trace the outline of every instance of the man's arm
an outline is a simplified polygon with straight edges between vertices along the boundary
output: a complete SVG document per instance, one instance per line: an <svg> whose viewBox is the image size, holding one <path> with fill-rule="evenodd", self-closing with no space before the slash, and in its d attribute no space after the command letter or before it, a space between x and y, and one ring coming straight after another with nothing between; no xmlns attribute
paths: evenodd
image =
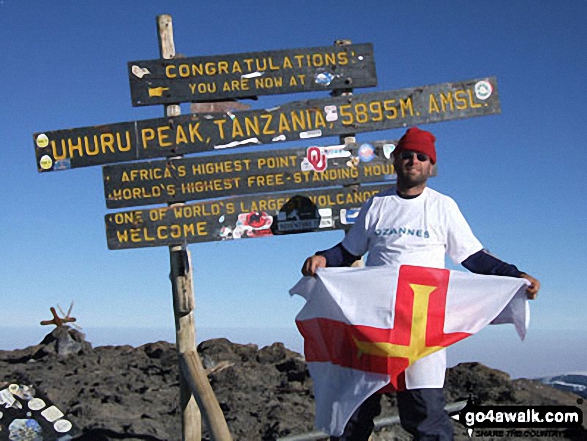
<svg viewBox="0 0 587 441"><path fill-rule="evenodd" d="M317 268L330 267L351 266L353 262L354 262L360 258L348 252L340 243L329 249L317 252L316 254L306 259L302 268L302 274L305 276L315 276Z"/></svg>
<svg viewBox="0 0 587 441"><path fill-rule="evenodd" d="M530 286L528 286L527 291L528 298L535 299L540 288L540 282L536 279L526 273L522 272L514 265L504 262L488 253L484 250L480 250L470 256L462 262L463 266L470 271L477 274L494 275L506 276L524 278L530 282Z"/></svg>

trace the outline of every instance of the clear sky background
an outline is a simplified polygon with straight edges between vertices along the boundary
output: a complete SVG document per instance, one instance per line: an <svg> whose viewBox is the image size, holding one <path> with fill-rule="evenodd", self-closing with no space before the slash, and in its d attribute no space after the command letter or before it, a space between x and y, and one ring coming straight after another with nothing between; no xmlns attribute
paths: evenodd
<svg viewBox="0 0 587 441"><path fill-rule="evenodd" d="M490 76L497 76L502 111L500 115L426 125L437 137L439 175L429 185L455 199L481 242L494 254L542 280L542 291L532 306L532 322L527 342L519 343L513 329L485 331L469 343L463 342L454 360L477 359L520 375L587 369L585 356L587 301L584 277L587 261L585 148L587 81L587 3L582 0L552 1L330 1L103 1L97 2L4 0L0 2L0 297L0 350L37 343L45 331L37 323L50 317L49 306L75 304L73 314L94 344L173 339L173 318L168 249L161 248L115 251L107 250L104 222L106 210L100 166L39 175L36 168L32 134L37 132L162 117L162 106L132 108L127 73L127 61L158 58L156 15L172 14L176 51L191 56L331 45L337 39L374 43L378 87L354 91L388 90ZM191 245L194 270L198 338L225 334L238 342L287 340L295 331L294 318L303 301L287 293L299 278L304 258L341 240L342 231ZM327 97L327 93L268 96L250 104L258 109L310 97ZM401 137L403 130L359 134L358 141ZM303 145L295 142L275 144L275 149ZM337 138L322 138L319 145L337 144ZM292 336L291 342L299 350L300 339ZM137 328L133 336L120 328Z"/></svg>

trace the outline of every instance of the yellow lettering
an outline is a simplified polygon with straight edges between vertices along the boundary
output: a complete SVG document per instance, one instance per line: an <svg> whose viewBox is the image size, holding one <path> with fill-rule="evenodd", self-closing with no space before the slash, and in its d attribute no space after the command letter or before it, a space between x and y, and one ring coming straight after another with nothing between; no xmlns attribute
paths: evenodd
<svg viewBox="0 0 587 441"><path fill-rule="evenodd" d="M460 110L466 109L467 107L467 101L466 92L462 90L457 90L455 93L456 108Z"/></svg>
<svg viewBox="0 0 587 441"><path fill-rule="evenodd" d="M209 62L205 64L205 71L207 75L215 75L216 73L216 66L214 62Z"/></svg>
<svg viewBox="0 0 587 441"><path fill-rule="evenodd" d="M279 133L283 133L285 131L291 131L287 117L285 114L281 113L279 116L279 122L278 131Z"/></svg>
<svg viewBox="0 0 587 441"><path fill-rule="evenodd" d="M190 75L189 65L181 64L178 69L180 77L184 77L182 78L189 77Z"/></svg>
<svg viewBox="0 0 587 441"><path fill-rule="evenodd" d="M469 89L467 91L469 98L469 104L471 108L478 108L482 107L482 104L479 104L475 103L472 93L473 91Z"/></svg>
<svg viewBox="0 0 587 441"><path fill-rule="evenodd" d="M202 67L201 64L192 64L192 75L195 76L199 75L203 75L204 72Z"/></svg>
<svg viewBox="0 0 587 441"><path fill-rule="evenodd" d="M429 113L439 113L440 111L438 104L434 95L432 94L430 94L429 99Z"/></svg>
<svg viewBox="0 0 587 441"><path fill-rule="evenodd" d="M99 153L98 138L97 134L93 136L94 142L94 150L90 150L89 141L88 136L84 137L85 150L87 154L91 156L95 155Z"/></svg>
<svg viewBox="0 0 587 441"><path fill-rule="evenodd" d="M383 106L384 110L386 113L385 115L386 119L393 119L397 118L397 109L395 104L396 100L395 99L391 99L383 102Z"/></svg>
<svg viewBox="0 0 587 441"><path fill-rule="evenodd" d="M178 124L176 131L176 136L175 143L178 144L183 143L187 144L188 143L187 136L182 126Z"/></svg>
<svg viewBox="0 0 587 441"><path fill-rule="evenodd" d="M238 119L234 117L233 121L232 132L232 138L240 137L244 137L244 133L241 125Z"/></svg>
<svg viewBox="0 0 587 441"><path fill-rule="evenodd" d="M145 128L141 130L143 148L147 148L148 144L148 142L154 139L155 139L155 132L153 129L149 128Z"/></svg>
<svg viewBox="0 0 587 441"><path fill-rule="evenodd" d="M303 57L303 55L295 55L294 57L296 60L298 64L298 67L302 67L303 65L303 61L302 63Z"/></svg>
<svg viewBox="0 0 587 441"><path fill-rule="evenodd" d="M167 65L165 70L167 78L176 78L177 76L177 74L173 73L172 75L171 71L176 69L176 66L172 65Z"/></svg>
<svg viewBox="0 0 587 441"><path fill-rule="evenodd" d="M320 127L326 127L326 121L323 114L320 110L318 110L315 112L315 116L314 129L316 129Z"/></svg>
<svg viewBox="0 0 587 441"><path fill-rule="evenodd" d="M219 61L218 64L218 72L219 74L223 74L223 73L227 74L229 73L228 68L229 67L228 62L224 61Z"/></svg>
<svg viewBox="0 0 587 441"><path fill-rule="evenodd" d="M140 229L135 228L131 228L130 231L131 241L136 243L140 243L141 241L140 233Z"/></svg>
<svg viewBox="0 0 587 441"><path fill-rule="evenodd" d="M322 54L312 54L312 63L314 67L322 67L324 64L324 59L322 56Z"/></svg>
<svg viewBox="0 0 587 441"><path fill-rule="evenodd" d="M410 114L410 116L414 116L414 111L413 106L412 99L413 98L409 97L406 99L400 99L400 104L402 115L404 118L406 115L406 110L409 110Z"/></svg>
<svg viewBox="0 0 587 441"><path fill-rule="evenodd" d="M110 151L114 151L114 137L112 134L108 133L104 133L100 135L100 141L102 148L103 152L104 151L108 148Z"/></svg>
<svg viewBox="0 0 587 441"><path fill-rule="evenodd" d="M339 112L342 117L341 121L343 125L349 125L353 123L354 121L353 113L349 111L352 105L348 104L344 104L344 105L339 106Z"/></svg>
<svg viewBox="0 0 587 441"><path fill-rule="evenodd" d="M275 66L271 57L268 58L269 62L269 69L275 71L275 70L279 70L280 68L279 66Z"/></svg>
<svg viewBox="0 0 587 441"><path fill-rule="evenodd" d="M336 55L333 53L329 53L331 54L325 54L325 64L328 65L335 65L336 63Z"/></svg>
<svg viewBox="0 0 587 441"><path fill-rule="evenodd" d="M250 73L253 69L252 67L253 59L251 58L249 59L245 59L243 60L247 66L247 69Z"/></svg>
<svg viewBox="0 0 587 441"><path fill-rule="evenodd" d="M282 87L283 83L283 78L281 77L263 77L259 78L255 78L255 87L258 88L271 88Z"/></svg>
<svg viewBox="0 0 587 441"><path fill-rule="evenodd" d="M270 126L273 118L273 114L266 114L261 116L262 119L266 119L266 121L263 127L263 134L276 134L275 130L270 130Z"/></svg>
<svg viewBox="0 0 587 441"><path fill-rule="evenodd" d="M128 242L128 231L126 230L122 231L124 232L118 231L116 231L117 235L117 238L120 243L124 243Z"/></svg>
<svg viewBox="0 0 587 441"><path fill-rule="evenodd" d="M166 132L165 134L164 131L169 131L171 127L167 126L157 127L158 141L159 145L162 147L166 147L174 145L170 142L166 142L169 136Z"/></svg>
<svg viewBox="0 0 587 441"><path fill-rule="evenodd" d="M306 122L304 116L305 115L303 110L301 110L298 115L295 110L290 112L292 123L293 129L294 131L299 130L306 130Z"/></svg>
<svg viewBox="0 0 587 441"><path fill-rule="evenodd" d="M440 97L442 110L444 113L447 109L447 103L449 106L451 111L455 110L454 109L454 106L453 97L451 92L447 92L446 94L440 94Z"/></svg>
<svg viewBox="0 0 587 441"><path fill-rule="evenodd" d="M75 157L74 152L78 150L79 156L83 156L83 152L82 141L80 137L78 137L77 140L77 144L72 143L72 139L70 138L68 139L68 143L69 157L71 158Z"/></svg>
<svg viewBox="0 0 587 441"><path fill-rule="evenodd" d="M158 238L163 240L168 238L168 236L166 232L167 230L167 226L162 225L157 227L156 232Z"/></svg>
<svg viewBox="0 0 587 441"><path fill-rule="evenodd" d="M67 154L65 144L65 140L61 139L63 140L60 140L61 148L61 153L57 155L57 150L56 148L57 144L55 141L51 141L51 143L53 154L53 158L56 160L61 160L66 158Z"/></svg>
<svg viewBox="0 0 587 441"><path fill-rule="evenodd" d="M188 127L189 128L189 132L191 143L194 143L196 138L200 141L203 142L203 138L199 132L199 130L200 122L198 122L195 124L190 123Z"/></svg>
<svg viewBox="0 0 587 441"><path fill-rule="evenodd" d="M355 105L355 109L354 109L357 122L362 124L367 122L369 118L367 111L367 107L365 103L356 103Z"/></svg>
<svg viewBox="0 0 587 441"><path fill-rule="evenodd" d="M224 139L225 135L224 134L224 130L223 125L225 124L226 120L214 120L214 125L215 123L218 127L220 139Z"/></svg>
<svg viewBox="0 0 587 441"><path fill-rule="evenodd" d="M267 69L267 63L265 58L262 59L262 64L261 64L259 59L256 59L255 61L257 69L257 71L266 71Z"/></svg>
<svg viewBox="0 0 587 441"><path fill-rule="evenodd" d="M249 137L253 134L257 135L261 135L260 134L259 120L257 116L254 116L252 122L249 117L245 117L245 129Z"/></svg>

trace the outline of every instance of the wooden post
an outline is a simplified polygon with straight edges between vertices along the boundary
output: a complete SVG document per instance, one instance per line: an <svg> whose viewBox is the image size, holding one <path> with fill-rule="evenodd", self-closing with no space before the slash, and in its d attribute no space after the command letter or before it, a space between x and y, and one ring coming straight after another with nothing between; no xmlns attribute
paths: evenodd
<svg viewBox="0 0 587 441"><path fill-rule="evenodd" d="M196 350L195 337L195 326L193 314L194 302L192 275L188 251L185 247L179 246L170 248L170 262L171 272L170 276L172 287L176 334L176 348L180 358L182 352ZM182 371L180 363L179 375L180 391L180 408L182 423L182 441L201 441L201 417L199 409L190 389L189 384Z"/></svg>
<svg viewBox="0 0 587 441"><path fill-rule="evenodd" d="M201 416L198 403L204 412L204 417L213 440L220 441L231 441L231 436L221 409L208 380L196 350L195 323L193 313L195 302L193 290L193 279L190 255L186 245L170 247L170 264L171 268L170 277L172 285L174 311L176 331L176 347L179 356L180 404L182 415L182 441L201 441ZM159 15L157 19L159 46L161 58L170 59L175 58L175 50L173 37L172 18L168 15ZM165 105L165 117L179 116L181 112L179 104ZM189 369L183 369L185 354L189 354Z"/></svg>
<svg viewBox="0 0 587 441"><path fill-rule="evenodd" d="M170 257L170 276L172 287L176 334L176 349L179 354L184 351L196 350L195 325L192 311L195 305L193 290L191 267L187 247L183 246L169 247ZM201 441L201 415L195 400L180 367L179 372L180 394L180 408L182 423L182 441ZM157 19L159 49L161 58L170 59L175 58L175 48L173 38L172 18L168 15L159 15ZM181 113L180 104L165 105L165 117L177 116Z"/></svg>

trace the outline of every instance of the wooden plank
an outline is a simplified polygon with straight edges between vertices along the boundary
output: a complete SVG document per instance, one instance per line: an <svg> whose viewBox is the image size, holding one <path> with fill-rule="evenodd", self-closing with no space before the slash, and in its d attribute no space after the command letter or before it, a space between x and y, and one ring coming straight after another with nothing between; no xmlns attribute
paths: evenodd
<svg viewBox="0 0 587 441"><path fill-rule="evenodd" d="M107 208L115 208L189 201L240 195L373 182L395 179L392 154L397 140L367 142L360 144L340 145L321 147L316 146L243 153L237 156L230 154L119 164L102 167Z"/></svg>
<svg viewBox="0 0 587 441"><path fill-rule="evenodd" d="M105 216L108 249L122 249L177 245L248 238L266 237L275 235L325 231L350 227L363 203L373 195L393 187L388 184L378 184L349 188L334 188L244 196L166 207L111 213Z"/></svg>
<svg viewBox="0 0 587 441"><path fill-rule="evenodd" d="M248 98L264 95L375 86L377 82L372 43L343 46L330 46L195 57L166 60L158 59L152 60L132 61L128 63L131 97L133 106L220 100L230 98Z"/></svg>
<svg viewBox="0 0 587 441"><path fill-rule="evenodd" d="M209 381L205 370L203 366L196 348L188 351L179 353L179 359L180 371L188 383L194 397L205 418L211 437L214 441L232 441L232 437L229 430L221 408Z"/></svg>
<svg viewBox="0 0 587 441"><path fill-rule="evenodd" d="M221 151L232 147L253 145L390 129L499 113L500 109L496 78L485 78L405 89L294 102L271 109L252 110L234 113L208 115L196 114L99 126L39 133L34 134L37 165L40 172L60 170L79 167L209 151Z"/></svg>

